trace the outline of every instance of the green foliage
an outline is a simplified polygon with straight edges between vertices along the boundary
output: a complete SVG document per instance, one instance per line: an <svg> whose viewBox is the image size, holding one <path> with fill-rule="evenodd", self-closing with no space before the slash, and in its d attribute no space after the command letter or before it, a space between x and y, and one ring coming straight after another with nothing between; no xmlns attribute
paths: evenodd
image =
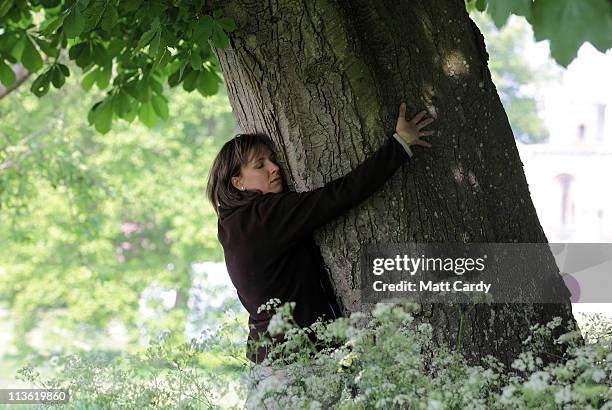
<svg viewBox="0 0 612 410"><path fill-rule="evenodd" d="M191 287L193 261L221 260L222 252L216 238L216 215L205 199L204 190L210 165L221 144L238 130L225 93L207 98L171 91L168 98L155 94L148 105L157 117L169 117L169 105L180 112L172 122L160 123L150 130L138 125L115 124L114 132L103 136L90 129L85 121L88 105L100 97L96 90L84 98L79 84L81 79L71 75L63 86L63 92L52 99L35 97L24 87L13 92L10 99L0 100L0 115L3 119L0 129L0 303L11 311L12 321L16 324L15 339L22 353L31 348L31 331L42 331L50 346L72 348L72 342L102 343L108 339L108 328L118 321L129 330L129 342L134 344L145 333L168 327L178 336L184 331L188 293ZM170 309L159 307L155 318L143 320L138 312L142 291L154 283L178 293L176 304ZM111 123L111 112L126 115L126 97L121 94L97 105L92 121L100 131L106 131Z"/></svg>
<svg viewBox="0 0 612 410"><path fill-rule="evenodd" d="M508 368L492 357L483 358L483 365L470 366L458 352L432 344L432 325L415 320L413 314L419 310L414 304L389 303L377 305L369 319L360 312L325 325L318 322L305 330L297 327L292 317L293 306L286 304L276 310L268 328L271 334L282 332L288 338L284 344L272 347L273 352L263 363L277 368L277 373L261 380L255 394L249 399L258 408L267 403L280 403L287 408L323 408L358 409L381 408L532 408L542 406L546 408L599 408L612 400L612 333L599 334L598 342L583 345L579 330L563 328L570 331L556 339L556 343L567 345L566 358L544 366L547 342L562 324L559 317L544 326L534 325L530 338L524 342L525 350ZM329 347L319 352L315 351L308 333L313 333Z"/></svg>
<svg viewBox="0 0 612 410"><path fill-rule="evenodd" d="M92 408L117 409L209 409L220 403L223 407L237 406L244 395L244 388L238 380L239 374L246 372L247 364L244 354L244 344L236 341L246 337L245 317L233 317L228 318L213 334L205 333L187 343L172 343L168 333L161 334L145 351L131 354L98 351L69 355L54 355L45 359L46 366L39 368L31 364L19 370L19 378L42 388L64 388L70 391L69 404L53 406L59 409L88 409ZM218 355L223 350L224 358Z"/></svg>
<svg viewBox="0 0 612 410"><path fill-rule="evenodd" d="M298 409L449 408L493 409L556 408L580 409L587 408L607 408L612 399L612 334L609 327L586 328L596 339L586 345L582 343L577 329L561 335L556 342L567 346L566 356L557 363L543 365L544 347L562 324L559 317L545 325L533 327L531 336L524 343L524 352L507 368L490 355L479 365L468 365L459 353L432 344L432 326L415 320L416 305L400 303L378 304L370 316L359 313L327 323L318 322L302 330L293 321L293 305L271 300L262 308L274 314L269 326L270 334L285 333L286 342L271 347L272 352L263 364L274 368L274 373L266 377L259 366L253 367L249 375L258 382L248 400L253 409L271 407ZM178 408L240 408L245 396L245 382L239 381L238 376L248 370L244 357L244 324L231 318L215 332L207 333L187 344L173 345L163 338L150 346L144 354L124 355L116 358L101 360L99 355L84 355L55 358L54 378L44 378L31 365L21 370L22 375L41 386L69 388L75 400L69 408L150 408L154 406ZM309 336L313 332L325 347L318 352ZM234 392L234 401L222 396L229 386ZM226 354L225 361L215 363L214 354Z"/></svg>
<svg viewBox="0 0 612 410"><path fill-rule="evenodd" d="M561 65L566 66L576 57L577 50L584 41L590 42L594 47L603 52L612 47L612 3L606 0L575 1L571 0L540 0L533 3L532 18L528 19L533 26L536 40L551 39L551 54Z"/></svg>
<svg viewBox="0 0 612 410"><path fill-rule="evenodd" d="M136 116L148 127L154 127L159 120L168 118L163 83L175 87L182 83L185 91L197 90L203 97L217 93L221 80L217 63L211 47L225 48L229 42L228 34L236 29L234 22L215 11L205 9L202 3L186 1L171 1L151 2L139 0L122 1L116 0L62 0L37 2L15 1L3 1L0 7L0 81L7 86L15 82L10 65L20 63L29 70L38 74L30 90L40 98L49 92L50 84L59 89L70 74L68 60L74 62L86 75L83 79L83 88L89 92L95 82L98 88L107 92L92 108L90 122L99 133L110 131L114 117L131 122ZM110 108L119 104L118 110Z"/></svg>
<svg viewBox="0 0 612 410"><path fill-rule="evenodd" d="M103 109L98 111L93 105L89 121L101 134L109 131L116 118L132 122L136 118L149 127L155 126L160 119L165 119L166 110L158 104L164 93L163 83L173 88L179 85L187 92L197 91L204 96L216 94L221 81L219 68L211 46L224 49L229 43L228 34L236 29L234 22L217 11L209 10L201 3L188 1L98 0L66 0L34 2L6 0L0 4L0 82L7 86L15 82L10 64L20 63L38 75L30 90L40 98L48 93L51 85L60 89L69 75L67 60L73 61L85 74L82 87L89 92L94 84L107 93L100 96ZM587 40L602 52L612 47L612 4L607 0L465 0L468 10L487 10L498 28L503 26L511 14L525 16L533 28L537 40L550 39L552 56L565 67L573 60L580 45ZM110 111L109 106L121 107Z"/></svg>
<svg viewBox="0 0 612 410"><path fill-rule="evenodd" d="M602 52L612 48L612 3L606 0L466 0L466 5L469 11L486 11L499 29L504 25L511 14L525 17L532 26L537 41L549 39L552 57L561 65L565 67L576 57L579 47L585 42L589 42L596 48Z"/></svg>

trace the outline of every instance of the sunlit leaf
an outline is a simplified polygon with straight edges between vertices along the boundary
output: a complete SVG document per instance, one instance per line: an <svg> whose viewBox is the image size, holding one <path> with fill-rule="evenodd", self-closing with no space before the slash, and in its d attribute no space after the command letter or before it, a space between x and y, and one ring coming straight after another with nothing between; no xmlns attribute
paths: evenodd
<svg viewBox="0 0 612 410"><path fill-rule="evenodd" d="M155 111L152 102L146 102L141 105L139 112L139 118L142 123L149 127L152 127L157 124L159 118Z"/></svg>
<svg viewBox="0 0 612 410"><path fill-rule="evenodd" d="M85 25L85 19L81 13L77 4L75 4L70 11L63 21L63 26L64 32L67 38L72 38L76 37L83 32Z"/></svg>
<svg viewBox="0 0 612 410"><path fill-rule="evenodd" d="M26 35L25 42L23 52L21 60L23 65L29 70L34 72L39 70L43 66L43 61L38 51L30 39Z"/></svg>
<svg viewBox="0 0 612 410"><path fill-rule="evenodd" d="M16 78L15 74L11 66L0 60L0 83L1 81L4 86L10 86L15 82Z"/></svg>

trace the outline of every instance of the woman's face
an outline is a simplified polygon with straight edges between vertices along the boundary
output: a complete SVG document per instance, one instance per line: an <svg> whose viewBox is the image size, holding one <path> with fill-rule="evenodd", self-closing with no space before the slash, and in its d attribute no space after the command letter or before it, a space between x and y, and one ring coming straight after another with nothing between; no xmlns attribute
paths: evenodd
<svg viewBox="0 0 612 410"><path fill-rule="evenodd" d="M242 166L240 176L236 177L232 177L231 181L235 188L242 191L251 190L256 190L264 193L279 193L283 191L283 183L279 166L276 164L274 155L266 146L256 152L251 154L248 163Z"/></svg>

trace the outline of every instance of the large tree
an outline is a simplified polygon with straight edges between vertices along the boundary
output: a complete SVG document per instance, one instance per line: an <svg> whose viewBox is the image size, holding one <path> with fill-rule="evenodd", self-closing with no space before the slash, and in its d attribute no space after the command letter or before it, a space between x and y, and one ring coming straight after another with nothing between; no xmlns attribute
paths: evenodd
<svg viewBox="0 0 612 410"><path fill-rule="evenodd" d="M407 101L413 113L425 106L436 118L435 150L417 152L415 161L396 175L376 196L319 232L317 237L337 291L346 312L362 308L357 289L359 263L355 256L368 242L547 242L530 198L510 126L487 67L487 54L481 34L468 15L463 1L449 0L406 2L280 0L272 4L257 1L181 2L106 1L2 1L3 31L0 35L0 80L9 87L15 80L10 64L22 63L29 71L44 70L32 84L32 91L39 96L48 92L50 85L60 88L69 72L60 50L69 48L68 57L87 72L82 87L110 88L108 94L92 108L89 118L99 132L108 132L114 117L131 120L137 115L146 125L168 115L161 81L206 95L216 92L215 61L208 40L212 40L236 116L245 131L266 132L278 144L283 165L295 190L313 188L347 172L379 146L385 134L392 130L399 101ZM480 306L464 311L461 307L438 305L424 307L421 317L433 323L436 343L461 346L469 359L477 360L490 353L507 362L518 352L531 324L541 323L556 315L572 321L569 301L562 305L514 305ZM550 37L553 56L566 65L584 40L604 50L611 46L610 2L593 0L576 5L569 0L554 2L547 0L513 2L511 7L502 6L503 1L488 1L494 20L502 25L510 11L527 16L539 38ZM570 19L576 24L571 31L556 30ZM43 23L36 26L36 11L44 11ZM469 3L482 10L487 2L480 0Z"/></svg>
<svg viewBox="0 0 612 410"><path fill-rule="evenodd" d="M230 100L241 127L248 132L265 132L280 146L282 162L296 190L313 189L347 172L382 143L383 138L393 129L398 103L406 100L414 113L424 107L437 118L433 150L416 150L415 161L401 170L378 194L318 232L317 239L346 312L362 309L359 287L360 252L367 243L438 242L547 242L530 197L512 132L487 66L487 54L481 33L469 17L462 1L422 2L309 2L281 1L273 5L256 2L224 2L223 13L235 20L237 28L228 47L217 53L227 84ZM569 299L565 305L481 305L465 310L458 306L437 304L424 306L421 317L433 324L436 343L462 346L465 354L475 361L490 353L508 363L518 352L532 324L545 322L557 315L572 321Z"/></svg>

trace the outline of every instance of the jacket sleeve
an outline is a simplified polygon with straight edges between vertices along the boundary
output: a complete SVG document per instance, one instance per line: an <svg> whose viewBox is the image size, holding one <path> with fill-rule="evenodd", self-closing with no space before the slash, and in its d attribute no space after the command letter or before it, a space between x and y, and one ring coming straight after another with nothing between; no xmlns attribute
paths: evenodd
<svg viewBox="0 0 612 410"><path fill-rule="evenodd" d="M300 239L359 203L378 190L396 171L409 157L408 153L396 138L390 136L385 143L374 153L348 174L333 181L320 188L305 192L286 192L275 194L266 194L257 200L253 210L256 214L256 218L262 223L267 234L280 246L289 245L294 241Z"/></svg>

